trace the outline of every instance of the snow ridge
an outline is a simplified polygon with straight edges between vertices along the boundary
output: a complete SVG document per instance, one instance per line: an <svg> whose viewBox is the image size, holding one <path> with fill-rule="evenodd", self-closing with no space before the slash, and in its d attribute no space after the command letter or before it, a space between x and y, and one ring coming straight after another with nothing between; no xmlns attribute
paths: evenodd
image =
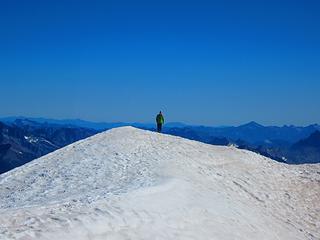
<svg viewBox="0 0 320 240"><path fill-rule="evenodd" d="M320 205L320 164L295 166L282 164L251 152L230 147L213 146L181 138L128 127L122 127L104 132L72 144L4 174L0 175L0 239L79 239L240 239L320 239Z"/></svg>

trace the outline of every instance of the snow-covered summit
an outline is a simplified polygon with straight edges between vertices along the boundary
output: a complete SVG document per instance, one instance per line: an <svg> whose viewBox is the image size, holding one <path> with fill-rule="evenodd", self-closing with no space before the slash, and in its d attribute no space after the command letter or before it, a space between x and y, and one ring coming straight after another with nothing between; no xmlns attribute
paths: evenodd
<svg viewBox="0 0 320 240"><path fill-rule="evenodd" d="M230 147L213 146L177 137L140 130L130 127L123 127L104 132L70 145L4 174L0 175L0 239L194 239L320 239L320 164L296 166L281 164L251 152Z"/></svg>

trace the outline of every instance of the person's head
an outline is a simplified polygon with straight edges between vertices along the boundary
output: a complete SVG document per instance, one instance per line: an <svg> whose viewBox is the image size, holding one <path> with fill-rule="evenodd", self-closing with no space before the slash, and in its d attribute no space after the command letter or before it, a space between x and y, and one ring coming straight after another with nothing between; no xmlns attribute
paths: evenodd
<svg viewBox="0 0 320 240"><path fill-rule="evenodd" d="M161 110L159 113L160 114L162 114Z"/></svg>

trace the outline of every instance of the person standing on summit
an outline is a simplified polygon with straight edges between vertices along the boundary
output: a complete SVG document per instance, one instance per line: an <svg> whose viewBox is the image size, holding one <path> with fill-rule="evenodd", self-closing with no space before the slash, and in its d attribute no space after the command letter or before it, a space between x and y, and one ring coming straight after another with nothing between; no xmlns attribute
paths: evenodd
<svg viewBox="0 0 320 240"><path fill-rule="evenodd" d="M159 133L162 131L162 126L164 123L164 118L161 111L160 111L158 115L156 116L157 130Z"/></svg>

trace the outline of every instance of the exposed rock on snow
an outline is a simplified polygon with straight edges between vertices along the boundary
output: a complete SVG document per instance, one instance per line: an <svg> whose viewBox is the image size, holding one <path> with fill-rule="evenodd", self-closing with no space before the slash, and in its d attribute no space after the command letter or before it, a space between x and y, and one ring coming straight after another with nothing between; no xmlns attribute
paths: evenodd
<svg viewBox="0 0 320 240"><path fill-rule="evenodd" d="M320 164L295 166L282 164L245 150L228 147L213 146L177 137L160 134L128 127L124 127L104 132L56 151L0 176L0 239L164 239L247 239L320 239Z"/></svg>

